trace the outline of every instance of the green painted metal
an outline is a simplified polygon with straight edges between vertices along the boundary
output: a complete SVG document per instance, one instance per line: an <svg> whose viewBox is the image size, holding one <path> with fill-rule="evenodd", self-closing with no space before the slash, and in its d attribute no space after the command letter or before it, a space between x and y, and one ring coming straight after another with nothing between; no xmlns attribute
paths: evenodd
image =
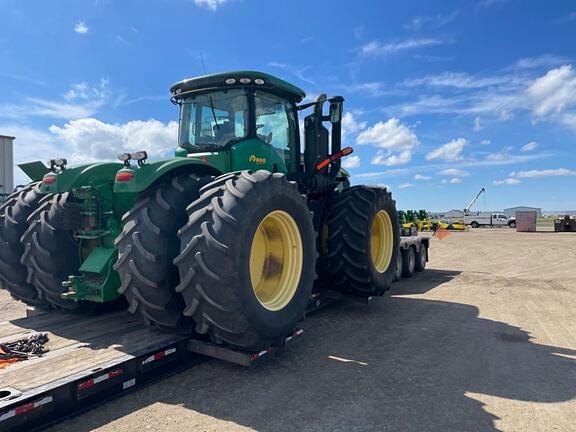
<svg viewBox="0 0 576 432"><path fill-rule="evenodd" d="M253 87L284 94L299 102L306 96L303 90L281 79L265 73L254 71L232 71L202 76L183 80L172 85L169 91L176 96L181 93L219 87L230 87L240 85L246 87ZM243 78L247 78L251 81L244 86L238 81ZM237 81L233 84L227 84L226 79L233 79ZM254 84L257 79L264 81L262 84Z"/></svg>
<svg viewBox="0 0 576 432"><path fill-rule="evenodd" d="M17 165L32 181L41 181L45 174L46 174L51 170L47 167L40 161L36 161L32 162L24 163Z"/></svg>
<svg viewBox="0 0 576 432"><path fill-rule="evenodd" d="M82 275L77 275L69 276L68 281L63 282L63 286L69 290L63 294L61 298L77 301L81 300L102 303L113 301L117 299L120 295L117 290L120 285L120 280L117 272L113 271L113 266L116 260L117 252L115 248L96 247L84 261L79 270Z"/></svg>
<svg viewBox="0 0 576 432"><path fill-rule="evenodd" d="M105 162L103 163L97 163L87 164L71 167L61 171L46 173L56 176L56 182L50 185L44 184L41 185L41 192L45 194L54 193L61 193L71 191L73 188L83 186L97 186L101 184L109 182L114 179L116 172L124 166L120 163Z"/></svg>
<svg viewBox="0 0 576 432"><path fill-rule="evenodd" d="M231 161L230 165L231 171L248 170L258 170L262 169L274 172L288 173L285 161L285 156L280 151L269 145L257 139L248 139L233 145L230 152Z"/></svg>
<svg viewBox="0 0 576 432"><path fill-rule="evenodd" d="M162 177L176 171L194 173L200 175L218 175L222 173L230 171L230 156L228 152L213 152L211 153L200 153L190 154L189 157L175 157L175 158L146 163L141 166L135 166L125 167L119 172L131 172L134 176L132 180L128 181L115 181L114 188L114 193L137 193L145 190Z"/></svg>

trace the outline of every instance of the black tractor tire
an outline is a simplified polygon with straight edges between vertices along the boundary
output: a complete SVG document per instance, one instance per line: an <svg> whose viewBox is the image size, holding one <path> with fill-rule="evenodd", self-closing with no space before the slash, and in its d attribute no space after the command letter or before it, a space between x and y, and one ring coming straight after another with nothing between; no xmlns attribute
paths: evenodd
<svg viewBox="0 0 576 432"><path fill-rule="evenodd" d="M416 253L415 258L415 271L417 272L421 272L425 270L427 264L428 258L428 250L425 244L420 244Z"/></svg>
<svg viewBox="0 0 576 432"><path fill-rule="evenodd" d="M479 226L480 226L478 222L474 221L471 223L471 227L474 228L479 228Z"/></svg>
<svg viewBox="0 0 576 432"><path fill-rule="evenodd" d="M125 213L122 219L123 229L115 242L118 252L118 260L113 268L119 273L121 284L119 291L128 300L128 311L141 314L146 324L164 330L190 333L193 328L193 321L182 314L184 303L181 295L174 291L179 282L178 268L172 263L180 248L177 232L187 221L186 207L200 196L199 191L202 185L208 182L208 178L200 180L194 173L175 177L154 185L139 195L132 209Z"/></svg>
<svg viewBox="0 0 576 432"><path fill-rule="evenodd" d="M28 274L27 281L37 289L39 297L56 309L71 310L84 309L88 306L86 302L80 302L62 299L60 295L67 290L62 286L62 282L68 280L68 276L77 274L81 263L78 243L73 237L73 230L79 228L82 222L81 209L80 205L74 201L70 193L66 192L52 195L42 199L39 208L28 217L29 227L22 237L24 248L22 263L26 266Z"/></svg>
<svg viewBox="0 0 576 432"><path fill-rule="evenodd" d="M403 264L402 254L398 252L397 259L397 264L395 270L394 277L393 281L396 282L401 280L402 276L403 266L402 268Z"/></svg>
<svg viewBox="0 0 576 432"><path fill-rule="evenodd" d="M361 296L377 296L382 295L389 290L394 278L397 258L399 251L399 236L400 230L395 203L387 189L362 186L356 186L334 195L328 217L328 253L326 271L330 276L332 288L341 291L346 291ZM380 211L386 214L391 226L391 238L386 245L390 254L390 259L385 269L378 270L371 256L371 235L377 215Z"/></svg>
<svg viewBox="0 0 576 432"><path fill-rule="evenodd" d="M12 297L31 306L40 307L45 307L46 303L39 297L36 288L27 281L27 271L25 266L21 263L24 247L21 241L21 237L28 228L27 218L38 208L42 196L39 190L40 183L36 182L27 185L22 189L10 195L0 209L0 285L10 293Z"/></svg>
<svg viewBox="0 0 576 432"><path fill-rule="evenodd" d="M403 263L402 266L402 276L406 278L412 277L415 271L416 263L416 258L415 247L411 246L402 250L402 259Z"/></svg>
<svg viewBox="0 0 576 432"><path fill-rule="evenodd" d="M285 175L261 170L256 172L244 171L225 174L202 188L200 198L188 206L188 222L179 232L181 252L174 262L178 266L181 283L175 290L182 294L186 305L184 314L196 322L195 332L209 335L212 341L251 351L256 351L281 342L304 316L315 278L316 242L311 213L308 208L305 197L299 193L296 183L288 180ZM281 274L280 282L288 274L296 274L291 283L277 285L282 293L288 286L290 294L275 308L265 306L266 302L258 297L252 283L251 271L256 262L252 253L256 238L267 225L261 226L273 213L288 216L295 237L300 237L299 241L293 241L288 253L294 250L301 258L301 271L287 272L286 262L294 263L291 258L278 265L279 259L274 260L270 253L262 263L261 277ZM266 234L267 238L282 238L283 233L279 231L274 234ZM267 247L265 251L276 250Z"/></svg>

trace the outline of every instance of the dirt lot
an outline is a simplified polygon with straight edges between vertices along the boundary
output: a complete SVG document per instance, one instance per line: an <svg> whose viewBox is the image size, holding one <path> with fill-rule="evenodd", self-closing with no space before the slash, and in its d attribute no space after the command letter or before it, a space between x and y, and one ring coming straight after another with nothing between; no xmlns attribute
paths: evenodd
<svg viewBox="0 0 576 432"><path fill-rule="evenodd" d="M303 324L306 334L290 351L273 363L252 371L213 360L56 426L53 430L74 432L95 429L105 431L347 431L576 431L576 234L517 233L507 229L479 229L433 241L429 269L424 273L395 285L391 299L366 306L349 304L333 307L313 315ZM21 316L24 308L2 296L2 320Z"/></svg>

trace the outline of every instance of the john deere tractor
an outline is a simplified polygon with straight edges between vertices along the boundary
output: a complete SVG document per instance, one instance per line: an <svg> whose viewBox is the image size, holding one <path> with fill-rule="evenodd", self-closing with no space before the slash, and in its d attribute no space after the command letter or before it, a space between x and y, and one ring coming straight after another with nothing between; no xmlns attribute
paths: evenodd
<svg viewBox="0 0 576 432"><path fill-rule="evenodd" d="M146 151L120 154L118 163L97 163L69 167L65 159L52 160L49 168L37 162L20 166L35 181L15 194L0 208L0 277L3 285L15 298L40 307L83 310L124 301L130 312L139 314L147 324L167 331L205 335L215 342L254 351L283 338L303 316L314 289L331 289L359 296L380 296L390 289L397 259L400 226L391 194L384 188L350 185L348 174L341 167L341 159L353 150L341 147L342 97L319 96L315 101L299 105L306 95L301 89L270 75L257 72L230 72L184 80L171 87L172 102L180 108L178 147L173 158L148 162ZM300 144L298 112L311 110L304 118L304 145Z"/></svg>

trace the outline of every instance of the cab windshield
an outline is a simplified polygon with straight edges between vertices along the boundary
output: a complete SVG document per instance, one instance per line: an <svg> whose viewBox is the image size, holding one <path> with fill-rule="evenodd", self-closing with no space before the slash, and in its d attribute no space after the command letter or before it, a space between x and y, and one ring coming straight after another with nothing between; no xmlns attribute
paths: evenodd
<svg viewBox="0 0 576 432"><path fill-rule="evenodd" d="M232 89L228 90L208 92L187 97L181 102L181 111L179 133L179 146L193 152L204 151L218 151L234 142L244 139L248 134L248 99L246 91L241 89Z"/></svg>

